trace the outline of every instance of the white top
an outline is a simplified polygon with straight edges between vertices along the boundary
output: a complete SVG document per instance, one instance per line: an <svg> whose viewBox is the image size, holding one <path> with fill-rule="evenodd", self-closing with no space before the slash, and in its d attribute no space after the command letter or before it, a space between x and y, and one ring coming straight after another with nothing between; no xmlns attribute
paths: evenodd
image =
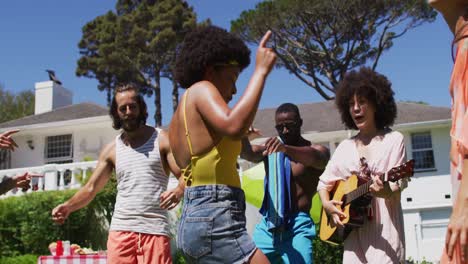
<svg viewBox="0 0 468 264"><path fill-rule="evenodd" d="M165 235L169 236L169 228L167 210L161 209L159 196L167 189L168 181L168 177L164 172L159 149L158 136L156 129L151 138L144 144L137 148L133 148L124 144L120 135L116 137L116 162L115 166L117 181L117 195L115 207L110 228L111 231L128 231L140 233Z"/></svg>
<svg viewBox="0 0 468 264"><path fill-rule="evenodd" d="M390 198L386 199L375 197L372 200L373 217L361 227L353 230L344 242L344 250L343 263L404 263L405 257L405 242L402 209L400 199L402 195L398 192L393 194ZM382 138L374 138L367 148L369 157L366 157L370 171L374 173L384 173L397 166L403 164L406 160L405 148L403 135L395 131L386 133ZM347 139L340 143L320 178L318 190L325 189L331 191L338 180L345 180L355 172L360 171L360 158L354 138ZM406 181L401 181L400 188L406 187Z"/></svg>

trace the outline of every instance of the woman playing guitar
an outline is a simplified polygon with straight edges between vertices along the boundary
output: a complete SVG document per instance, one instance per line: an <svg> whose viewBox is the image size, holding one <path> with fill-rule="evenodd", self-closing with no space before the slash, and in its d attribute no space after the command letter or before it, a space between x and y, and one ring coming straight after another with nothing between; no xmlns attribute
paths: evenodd
<svg viewBox="0 0 468 264"><path fill-rule="evenodd" d="M330 194L338 181L345 180L355 173L362 182L373 180L369 188L372 196L368 210L364 211L366 215L364 224L359 228L353 229L344 241L344 250L343 263L402 263L405 259L405 245L403 225L403 219L400 198L401 191L406 185L406 181L402 180L398 182L384 182L379 177L384 173L406 161L405 148L403 135L389 128L394 122L397 110L390 83L386 77L368 68L362 68L358 71L349 72L338 85L336 95L336 104L340 112L342 121L348 129L356 129L360 131L357 135L340 143L320 178L318 189L325 211L329 216L331 225L343 226L342 220L346 215L340 210L342 201L330 200Z"/></svg>

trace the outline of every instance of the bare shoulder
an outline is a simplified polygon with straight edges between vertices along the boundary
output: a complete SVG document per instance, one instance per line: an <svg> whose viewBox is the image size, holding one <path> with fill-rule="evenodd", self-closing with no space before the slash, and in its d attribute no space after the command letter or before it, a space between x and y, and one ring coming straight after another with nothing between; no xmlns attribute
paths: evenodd
<svg viewBox="0 0 468 264"><path fill-rule="evenodd" d="M318 144L311 144L310 147L316 149L318 151L322 152L326 153L324 152L329 152L329 149L326 147L322 145Z"/></svg>
<svg viewBox="0 0 468 264"><path fill-rule="evenodd" d="M212 90L213 89L217 91L216 87L210 82L208 81L200 81L194 84L190 87L190 91L193 91L197 93L202 93L208 90Z"/></svg>
<svg viewBox="0 0 468 264"><path fill-rule="evenodd" d="M199 100L204 101L210 97L215 94L219 94L219 92L217 88L210 82L206 81L199 81L193 85L189 88L190 92L189 97L196 98L198 102Z"/></svg>
<svg viewBox="0 0 468 264"><path fill-rule="evenodd" d="M322 145L318 144L311 144L311 146L309 146L317 151L319 151L322 155L328 159L329 159L330 155L330 152L328 148Z"/></svg>

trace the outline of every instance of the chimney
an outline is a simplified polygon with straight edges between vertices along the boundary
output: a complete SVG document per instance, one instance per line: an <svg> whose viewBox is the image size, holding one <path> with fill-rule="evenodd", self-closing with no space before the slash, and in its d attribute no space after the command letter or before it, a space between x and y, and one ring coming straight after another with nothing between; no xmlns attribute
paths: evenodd
<svg viewBox="0 0 468 264"><path fill-rule="evenodd" d="M67 106L72 104L72 92L68 90L62 86L52 81L41 82L35 83L35 115L51 111L57 108Z"/></svg>

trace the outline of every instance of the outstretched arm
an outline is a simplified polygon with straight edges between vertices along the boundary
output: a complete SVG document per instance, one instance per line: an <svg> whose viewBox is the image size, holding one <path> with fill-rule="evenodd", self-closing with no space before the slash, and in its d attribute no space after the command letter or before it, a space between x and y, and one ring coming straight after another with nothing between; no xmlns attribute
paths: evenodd
<svg viewBox="0 0 468 264"><path fill-rule="evenodd" d="M249 140L247 136L242 139L242 149L240 155L241 158L249 161L257 163L262 161L264 157L263 153L266 148L265 146L257 145L251 145Z"/></svg>
<svg viewBox="0 0 468 264"><path fill-rule="evenodd" d="M263 154L268 155L275 152L283 152L293 160L297 162L302 164L307 167L312 167L318 169L324 169L330 157L330 154L328 148L318 145L314 144L309 146L294 146L285 144L280 141L278 137L272 137L267 140L265 144L266 149Z"/></svg>
<svg viewBox="0 0 468 264"><path fill-rule="evenodd" d="M1 134L0 135L0 148L5 149L7 149L13 151L18 147L17 143L15 142L11 136L16 133L20 131L18 130L9 130L11 131L7 131Z"/></svg>
<svg viewBox="0 0 468 264"><path fill-rule="evenodd" d="M0 194L3 194L7 192L16 187L18 188L22 188L23 190L24 191L30 188L31 174L27 173L22 174L11 177L5 176L0 180Z"/></svg>
<svg viewBox="0 0 468 264"><path fill-rule="evenodd" d="M318 169L324 169L330 157L329 149L320 145L303 146L301 147L297 146L285 145L285 154L289 156L293 160L303 164L308 167L312 167Z"/></svg>
<svg viewBox="0 0 468 264"><path fill-rule="evenodd" d="M84 207L89 204L100 190L102 190L110 178L115 165L115 143L109 143L102 151L99 157L97 165L90 178L88 181L75 195L65 202L59 205L52 210L52 216L54 221L62 225L69 215L71 213Z"/></svg>

